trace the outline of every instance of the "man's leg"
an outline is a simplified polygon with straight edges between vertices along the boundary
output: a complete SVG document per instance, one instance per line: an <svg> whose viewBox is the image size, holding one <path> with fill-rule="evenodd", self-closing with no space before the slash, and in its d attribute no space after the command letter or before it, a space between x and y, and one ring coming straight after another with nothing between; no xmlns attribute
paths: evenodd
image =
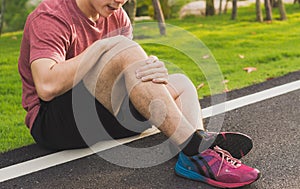
<svg viewBox="0 0 300 189"><path fill-rule="evenodd" d="M182 74L172 74L174 75L169 75L169 82L167 86L167 88L169 91L174 100L178 107L189 122L195 129L196 130L204 130L204 126L203 125L201 108L198 97L197 92L195 87L188 77Z"/></svg>
<svg viewBox="0 0 300 189"><path fill-rule="evenodd" d="M97 75L97 78L88 76L84 78L84 82L89 90L94 94L98 101L102 103L109 111L113 112L111 101L112 91L113 86L120 74L124 74L126 88L129 93L130 99L136 108L144 117L148 119L162 131L166 136L171 138L177 145L184 143L195 131L195 126L193 126L183 114L177 105L168 89L172 89L170 87L162 84L155 84L151 82L143 82L139 79L136 78L135 71L142 66L146 64L145 61L148 57L141 47L137 45L131 46L130 43L135 43L129 40L123 39L122 40L119 45L122 46L127 45L132 47L130 47L114 55L112 59L107 62L99 61L99 66L89 72L93 75ZM161 115L165 115L162 122ZM114 47L112 50L119 47ZM103 57L105 60L105 55Z"/></svg>

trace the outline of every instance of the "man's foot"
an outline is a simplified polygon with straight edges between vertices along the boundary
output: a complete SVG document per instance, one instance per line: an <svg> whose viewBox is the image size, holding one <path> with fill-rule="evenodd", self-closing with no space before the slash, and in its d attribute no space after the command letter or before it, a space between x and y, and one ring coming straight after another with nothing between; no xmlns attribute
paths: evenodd
<svg viewBox="0 0 300 189"><path fill-rule="evenodd" d="M201 146L200 144L199 152L201 152L207 149L208 148L213 148L214 146L218 146L223 149L227 151L234 157L238 159L242 158L244 156L248 153L250 152L253 147L253 143L251 138L248 136L244 134L237 132L223 132L217 133L215 132L197 131L201 137L202 139Z"/></svg>
<svg viewBox="0 0 300 189"><path fill-rule="evenodd" d="M175 167L175 173L179 176L194 180L203 182L216 187L225 188L232 188L241 187L252 183L259 179L261 173L256 169L252 168L241 163L241 161L232 157L229 152L222 149L215 145L214 149L208 149L197 155L190 157L186 156L181 152L179 155L178 160Z"/></svg>

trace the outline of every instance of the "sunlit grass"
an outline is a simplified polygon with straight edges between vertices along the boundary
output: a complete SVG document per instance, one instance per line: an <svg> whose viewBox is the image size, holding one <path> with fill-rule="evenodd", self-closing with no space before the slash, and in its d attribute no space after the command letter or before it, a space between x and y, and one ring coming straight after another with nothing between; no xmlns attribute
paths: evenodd
<svg viewBox="0 0 300 189"><path fill-rule="evenodd" d="M288 21L279 21L278 11L274 8L273 15L274 21L259 23L255 21L255 6L239 8L238 13L238 18L236 21L230 20L230 14L223 15L205 18L203 17L190 17L183 20L169 20L167 23L178 26L194 35L204 43L216 59L216 63L220 66L224 80L227 80L227 88L231 90L244 87L286 74L300 69L300 53L299 49L300 45L300 8L298 4L296 5L286 5ZM163 59L172 55L172 60L182 68L189 76L195 85L197 85L203 82L206 83L205 78L202 77L199 69L190 69L191 60L183 57L181 53L174 53L173 49L163 51L153 45L146 45L144 49L153 54L158 54ZM206 85L198 91L200 98L207 95L211 95L211 89ZM246 67L254 67L258 70L249 74L242 69ZM142 39L138 42L143 42L148 39ZM216 91L216 93L220 93L224 91ZM184 37L177 36L182 40ZM160 39L158 36L157 40L159 43ZM199 59L203 59L199 54Z"/></svg>
<svg viewBox="0 0 300 189"><path fill-rule="evenodd" d="M32 139L27 128L24 123L25 112L22 107L21 102L21 96L22 92L21 83L20 77L18 73L18 65L17 63L19 55L19 48L22 34L20 31L15 33L8 33L1 36L0 41L0 121L0 152L9 150L26 145L33 143Z"/></svg>

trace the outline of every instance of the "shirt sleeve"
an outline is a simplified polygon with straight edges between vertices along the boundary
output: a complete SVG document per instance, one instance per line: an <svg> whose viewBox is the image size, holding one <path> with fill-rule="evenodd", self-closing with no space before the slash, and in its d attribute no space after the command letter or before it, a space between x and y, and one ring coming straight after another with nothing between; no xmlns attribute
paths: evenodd
<svg viewBox="0 0 300 189"><path fill-rule="evenodd" d="M66 52L70 45L70 30L66 23L62 20L54 16L45 14L41 14L34 19L33 19L29 27L30 52L30 63L37 59L42 58L49 58L54 60L57 62L65 61L66 57Z"/></svg>

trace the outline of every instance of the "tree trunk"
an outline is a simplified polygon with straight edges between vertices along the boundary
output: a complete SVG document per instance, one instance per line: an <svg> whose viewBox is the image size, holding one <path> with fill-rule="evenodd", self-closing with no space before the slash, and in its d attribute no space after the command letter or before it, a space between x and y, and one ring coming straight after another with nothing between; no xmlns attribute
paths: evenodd
<svg viewBox="0 0 300 189"><path fill-rule="evenodd" d="M226 0L226 2L224 10L224 14L226 14L228 9L228 2L231 0Z"/></svg>
<svg viewBox="0 0 300 189"><path fill-rule="evenodd" d="M4 20L5 4L5 0L2 0L0 14L0 37L2 33L2 29Z"/></svg>
<svg viewBox="0 0 300 189"><path fill-rule="evenodd" d="M277 0L270 0L271 7L275 8L279 6L278 5Z"/></svg>
<svg viewBox="0 0 300 189"><path fill-rule="evenodd" d="M206 0L206 16L211 16L215 15L215 13L214 0Z"/></svg>
<svg viewBox="0 0 300 189"><path fill-rule="evenodd" d="M267 21L272 21L272 9L271 5L270 0L264 0L265 4L266 18Z"/></svg>
<svg viewBox="0 0 300 189"><path fill-rule="evenodd" d="M163 14L159 0L152 0L153 5L155 13L156 19L157 19L160 31L161 36L162 35L166 35L166 29L164 16Z"/></svg>
<svg viewBox="0 0 300 189"><path fill-rule="evenodd" d="M129 17L132 24L134 23L134 21L136 14L136 8L137 4L136 0L128 0L126 4L123 7L124 9L127 13Z"/></svg>
<svg viewBox="0 0 300 189"><path fill-rule="evenodd" d="M282 0L278 0L278 4L280 15L280 20L286 20L287 18L285 9L284 4Z"/></svg>
<svg viewBox="0 0 300 189"><path fill-rule="evenodd" d="M219 5L219 13L217 14L221 15L223 7L222 9L222 0L220 0Z"/></svg>
<svg viewBox="0 0 300 189"><path fill-rule="evenodd" d="M259 22L263 22L263 18L262 13L260 0L256 0L256 20Z"/></svg>
<svg viewBox="0 0 300 189"><path fill-rule="evenodd" d="M236 20L237 16L237 0L232 0L232 13L231 18L232 20Z"/></svg>

